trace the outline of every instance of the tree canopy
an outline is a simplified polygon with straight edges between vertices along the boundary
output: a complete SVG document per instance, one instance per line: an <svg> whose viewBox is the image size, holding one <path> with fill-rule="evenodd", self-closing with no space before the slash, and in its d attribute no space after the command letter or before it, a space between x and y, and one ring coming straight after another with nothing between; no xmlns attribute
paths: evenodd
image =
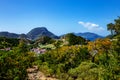
<svg viewBox="0 0 120 80"><path fill-rule="evenodd" d="M120 34L120 17L117 18L119 19L115 19L114 22L115 23L111 23L107 24L107 29L110 30L112 35L115 35Z"/></svg>

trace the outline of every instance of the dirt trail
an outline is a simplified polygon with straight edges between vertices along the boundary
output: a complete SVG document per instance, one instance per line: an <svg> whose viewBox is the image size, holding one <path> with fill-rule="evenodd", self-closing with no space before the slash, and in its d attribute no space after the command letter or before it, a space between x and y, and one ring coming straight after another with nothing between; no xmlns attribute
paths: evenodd
<svg viewBox="0 0 120 80"><path fill-rule="evenodd" d="M28 68L27 70L28 76L28 80L59 80L54 78L48 77L46 77L43 73L39 71L37 66L33 66L32 68Z"/></svg>

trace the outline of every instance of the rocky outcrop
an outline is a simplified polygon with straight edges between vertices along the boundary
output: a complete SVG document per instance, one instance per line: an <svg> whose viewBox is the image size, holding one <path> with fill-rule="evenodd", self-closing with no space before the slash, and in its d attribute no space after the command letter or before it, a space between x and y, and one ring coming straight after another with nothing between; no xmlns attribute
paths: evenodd
<svg viewBox="0 0 120 80"><path fill-rule="evenodd" d="M50 77L46 77L42 72L40 72L37 66L33 66L32 68L28 68L27 70L28 76L27 80L58 80L58 79Z"/></svg>

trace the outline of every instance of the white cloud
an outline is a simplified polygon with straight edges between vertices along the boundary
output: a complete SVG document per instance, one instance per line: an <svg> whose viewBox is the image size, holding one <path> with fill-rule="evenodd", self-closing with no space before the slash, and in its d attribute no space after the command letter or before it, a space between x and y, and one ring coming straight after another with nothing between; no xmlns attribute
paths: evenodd
<svg viewBox="0 0 120 80"><path fill-rule="evenodd" d="M79 21L78 24L79 24L91 31L103 31L104 29L105 28L101 27L97 24L89 22L85 22Z"/></svg>

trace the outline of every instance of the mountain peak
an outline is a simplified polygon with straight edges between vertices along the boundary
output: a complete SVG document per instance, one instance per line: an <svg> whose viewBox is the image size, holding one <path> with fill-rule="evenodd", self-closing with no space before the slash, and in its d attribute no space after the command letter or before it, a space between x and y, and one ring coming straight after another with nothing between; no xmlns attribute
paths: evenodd
<svg viewBox="0 0 120 80"><path fill-rule="evenodd" d="M47 28L45 27L37 27L33 29L46 29L47 31Z"/></svg>
<svg viewBox="0 0 120 80"><path fill-rule="evenodd" d="M48 31L46 27L37 27L33 29L30 31L34 30L41 31Z"/></svg>
<svg viewBox="0 0 120 80"><path fill-rule="evenodd" d="M27 33L27 36L33 40L34 40L41 36L48 36L52 38L57 38L57 36L52 33L49 31L48 31L46 27L37 27L31 30L31 31Z"/></svg>

